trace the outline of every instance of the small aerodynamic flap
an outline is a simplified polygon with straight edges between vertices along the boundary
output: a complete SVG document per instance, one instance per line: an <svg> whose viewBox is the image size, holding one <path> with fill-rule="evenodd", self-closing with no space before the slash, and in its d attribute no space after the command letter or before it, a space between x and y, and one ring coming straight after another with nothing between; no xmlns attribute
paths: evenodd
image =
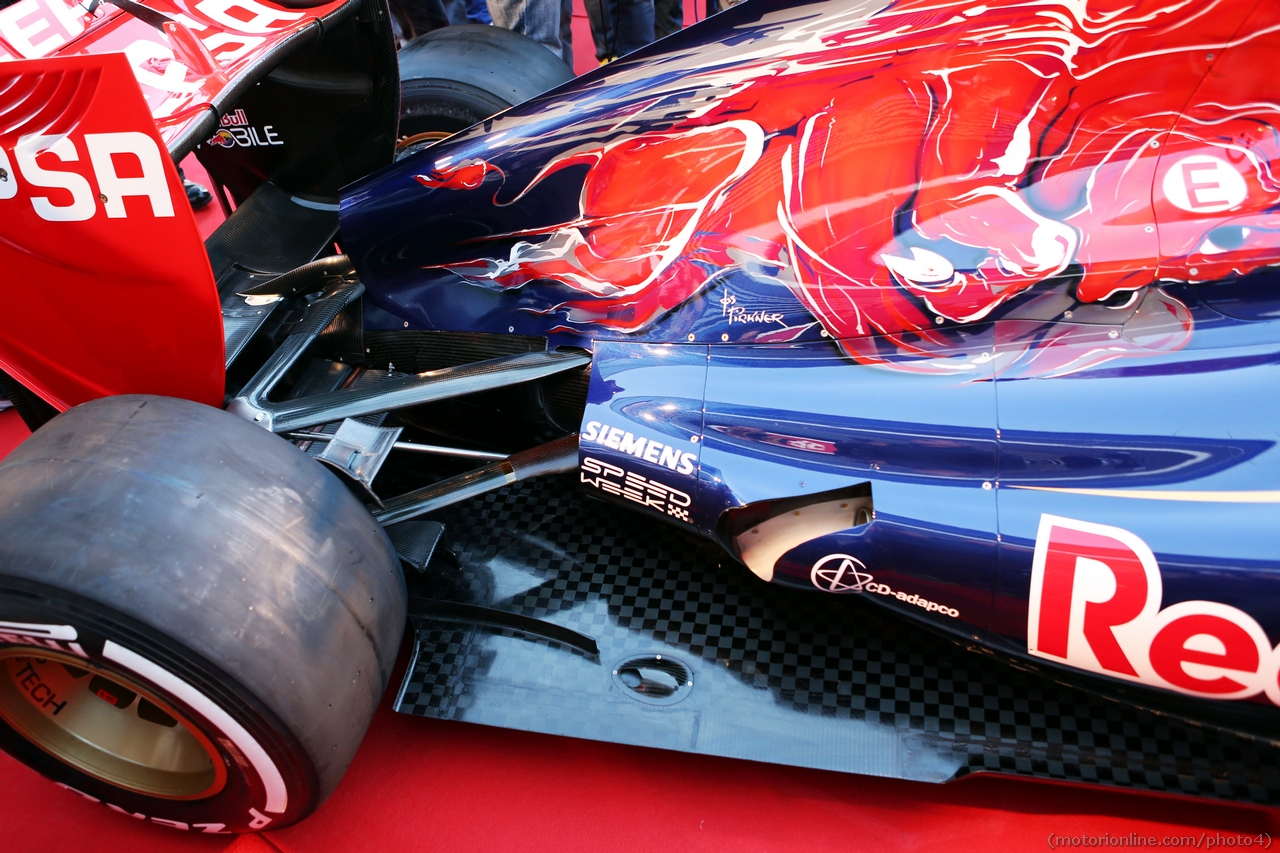
<svg viewBox="0 0 1280 853"><path fill-rule="evenodd" d="M0 63L0 367L60 409L111 394L150 393L221 405L224 391L222 325L215 284L193 215L176 171L124 54L51 58Z"/></svg>

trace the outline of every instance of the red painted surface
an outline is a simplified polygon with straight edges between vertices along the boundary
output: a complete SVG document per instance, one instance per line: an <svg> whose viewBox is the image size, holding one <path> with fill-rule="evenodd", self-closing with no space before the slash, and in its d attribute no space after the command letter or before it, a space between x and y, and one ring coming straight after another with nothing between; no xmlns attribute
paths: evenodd
<svg viewBox="0 0 1280 853"><path fill-rule="evenodd" d="M697 756L401 716L390 711L388 696L342 785L315 815L295 826L259 837L195 837L134 821L59 788L0 754L0 819L6 851L102 851L286 851L290 853L416 851L755 851L946 850L955 852L1045 850L1050 834L1168 837L1209 837L1280 832L1280 812L1107 790L987 778L932 785Z"/></svg>
<svg viewBox="0 0 1280 853"><path fill-rule="evenodd" d="M151 0L145 6L169 18L162 31L109 4L99 5L93 15L86 15L79 5L68 0L23 0L0 12L0 61L57 55L68 56L125 52L163 139L172 140L201 115L224 89L284 40L341 7L346 0L338 0L304 10L293 10L256 0L240 3L233 0Z"/></svg>
<svg viewBox="0 0 1280 853"><path fill-rule="evenodd" d="M14 62L0 64L0 114L7 118L0 132L0 164L11 177L0 195L0 266L14 285L0 291L0 367L58 407L65 408L104 395L137 392L182 397L219 405L223 395L223 337L217 294L209 264L181 184L124 56L114 54Z"/></svg>

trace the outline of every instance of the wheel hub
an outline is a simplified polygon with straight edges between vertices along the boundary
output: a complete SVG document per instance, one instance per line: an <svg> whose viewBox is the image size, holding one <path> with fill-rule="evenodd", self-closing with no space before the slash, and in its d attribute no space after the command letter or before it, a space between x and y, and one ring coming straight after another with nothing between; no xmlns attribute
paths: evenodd
<svg viewBox="0 0 1280 853"><path fill-rule="evenodd" d="M12 648L0 650L0 718L47 753L102 781L137 792L173 800L192 800L210 796L222 789L227 779L225 764L209 739L184 716L131 679L67 655Z"/></svg>

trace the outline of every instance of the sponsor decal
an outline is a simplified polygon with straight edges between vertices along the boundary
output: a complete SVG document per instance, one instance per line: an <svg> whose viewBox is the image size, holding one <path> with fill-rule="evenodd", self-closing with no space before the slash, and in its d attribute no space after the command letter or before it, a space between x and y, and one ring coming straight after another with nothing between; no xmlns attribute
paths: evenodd
<svg viewBox="0 0 1280 853"><path fill-rule="evenodd" d="M591 421L586 424L581 436L583 442L594 442L609 449L633 456L653 464L664 466L677 473L690 476L695 473L696 454L643 437L636 437L633 433L595 421Z"/></svg>
<svg viewBox="0 0 1280 853"><path fill-rule="evenodd" d="M865 564L853 557L843 554L833 554L820 559L811 569L811 582L818 588L824 591L841 594L862 592L867 582L872 581L872 575L865 572Z"/></svg>
<svg viewBox="0 0 1280 853"><path fill-rule="evenodd" d="M581 482L605 492L649 508L683 522L692 523L690 517L691 496L687 493L604 461L585 456L582 461L580 474Z"/></svg>
<svg viewBox="0 0 1280 853"><path fill-rule="evenodd" d="M55 782L57 786L76 794L91 802L101 804L116 812L144 821L149 820L156 824L179 830L197 832L203 834L232 834L223 823L189 823L154 817L149 817L142 813L133 813L113 804L106 802L63 783ZM249 810L251 820L256 822L263 817L253 808ZM267 818L265 822L269 823L271 819ZM252 828L262 828L256 826Z"/></svg>
<svg viewBox="0 0 1280 853"><path fill-rule="evenodd" d="M787 447L797 450L828 455L834 455L837 449L833 442L771 433L765 433L764 443Z"/></svg>
<svg viewBox="0 0 1280 853"><path fill-rule="evenodd" d="M285 144L271 125L264 125L261 129L250 125L244 109L240 108L222 117L221 128L205 143L211 146L224 148L243 147L260 147L279 146Z"/></svg>
<svg viewBox="0 0 1280 853"><path fill-rule="evenodd" d="M78 4L68 3L63 0L22 0L0 11L0 36L16 53L18 57L30 59L46 56L84 32L92 18ZM0 50L0 58L5 55Z"/></svg>
<svg viewBox="0 0 1280 853"><path fill-rule="evenodd" d="M887 584L876 582L861 561L849 555L836 553L825 556L815 563L811 571L811 581L815 587L823 591L839 594L847 594L867 592L892 597L900 601L920 607L928 612L935 612L954 618L959 617L959 611L913 594L894 590Z"/></svg>
<svg viewBox="0 0 1280 853"><path fill-rule="evenodd" d="M917 606L929 612L936 612L952 618L959 618L959 610L929 600L917 595L894 590L886 584L872 581L867 583L865 587L867 592L893 597L900 601Z"/></svg>
<svg viewBox="0 0 1280 853"><path fill-rule="evenodd" d="M828 455L835 455L838 449L835 443L824 440L778 433L749 427L716 425L710 425L709 429L719 433L743 440L757 442L807 452Z"/></svg>
<svg viewBox="0 0 1280 853"><path fill-rule="evenodd" d="M1164 177L1162 185L1165 197L1180 210L1195 213L1212 213L1226 211L1244 202L1248 194L1247 184L1241 174L1225 160L1211 155L1196 155L1183 158L1174 163Z"/></svg>
<svg viewBox="0 0 1280 853"><path fill-rule="evenodd" d="M737 306L737 297L730 291L726 289L719 301L722 307L722 316L728 320L729 325L740 324L770 324L774 323L785 327L783 313L760 310L750 311L744 307Z"/></svg>
<svg viewBox="0 0 1280 853"><path fill-rule="evenodd" d="M0 201L17 197L18 183L14 178L15 170L31 188L60 191L51 196L30 194L30 203L37 215L46 221L71 222L92 219L102 208L108 218L127 218L125 198L143 197L150 203L139 206L158 218L174 216L174 208L164 170L161 150L149 135L137 131L83 134L79 146L72 136L31 134L20 137L10 153L0 146ZM83 163L82 152L86 156L98 188L96 195L84 174L68 169L54 168L55 164ZM120 175L117 164L121 166L128 177Z"/></svg>
<svg viewBox="0 0 1280 853"><path fill-rule="evenodd" d="M51 625L0 621L0 643L44 648L69 653L87 659L87 655L79 643L77 633L74 627L66 625Z"/></svg>
<svg viewBox="0 0 1280 853"><path fill-rule="evenodd" d="M1253 617L1233 606L1205 600L1185 601L1162 608L1162 574L1152 550L1139 536L1120 528L1044 514L1041 518L1034 551L1028 617L1028 651L1032 655L1085 670L1201 697L1241 700L1264 692L1273 703L1280 704L1280 649L1273 650L1265 633Z"/></svg>
<svg viewBox="0 0 1280 853"><path fill-rule="evenodd" d="M264 46L269 35L297 27L307 14L269 6L255 0L203 0L180 11L167 13L182 35L175 35L167 23L164 32L155 31L124 46L122 50L140 84L162 94L189 96L218 83L225 84L224 68ZM0 60L15 58L34 59L50 55L83 34L93 22L108 13L95 5L92 13L75 0L22 0L0 10ZM190 67L177 59L170 41L194 35L217 64L212 68ZM155 117L169 116L192 105L187 98L172 98L152 105Z"/></svg>
<svg viewBox="0 0 1280 853"><path fill-rule="evenodd" d="M46 710L52 709L52 716L58 715L65 707L67 703L65 699L59 702L59 695L47 684L40 678L40 673L35 670L30 660L26 660L25 666L12 675L18 685L30 698L32 703ZM111 704L117 704L113 700Z"/></svg>
<svg viewBox="0 0 1280 853"><path fill-rule="evenodd" d="M165 31L153 31L120 48L114 47L126 56L139 83L158 94L176 96L151 104L156 117L170 116L191 106L190 96L226 82L223 72L233 63L264 46L269 35L300 26L307 14L269 6L255 0L202 0L193 6L183 5L183 11L166 11L172 23L166 23ZM110 13L95 4L89 14L85 6L72 0L21 0L0 10L0 60L15 58L33 59L51 55L83 34L90 24ZM171 43L195 37L214 60L212 69L199 59L190 67L178 59Z"/></svg>
<svg viewBox="0 0 1280 853"><path fill-rule="evenodd" d="M303 13L290 11L265 5L254 0L202 0L194 5L195 10L231 32L265 34L288 27L294 22L304 17Z"/></svg>

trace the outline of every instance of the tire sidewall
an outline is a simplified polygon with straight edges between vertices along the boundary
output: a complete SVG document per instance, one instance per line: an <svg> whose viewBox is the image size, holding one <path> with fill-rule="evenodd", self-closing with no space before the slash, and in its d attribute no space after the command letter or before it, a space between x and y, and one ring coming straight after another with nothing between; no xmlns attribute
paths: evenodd
<svg viewBox="0 0 1280 853"><path fill-rule="evenodd" d="M0 650L30 649L34 658L44 648L83 660L85 667L109 677L117 672L142 686L183 715L213 745L226 771L226 782L217 793L199 800L175 800L134 792L85 773L42 750L0 717L0 748L63 787L137 819L189 832L221 834L259 831L296 822L314 810L319 800L319 783L302 748L281 721L216 666L141 623L102 604L29 581L0 576ZM119 661L131 653L163 672L168 685L180 684L183 696ZM281 785L287 802L283 811L268 808L279 804Z"/></svg>
<svg viewBox="0 0 1280 853"><path fill-rule="evenodd" d="M469 24L434 30L405 45L399 53L401 84L400 125L398 135L401 139L425 132L459 132L567 82L574 76L571 70L545 46L519 33L497 27Z"/></svg>
<svg viewBox="0 0 1280 853"><path fill-rule="evenodd" d="M511 106L498 96L467 84L438 79L411 79L402 82L399 133L401 138L429 131L460 132Z"/></svg>

